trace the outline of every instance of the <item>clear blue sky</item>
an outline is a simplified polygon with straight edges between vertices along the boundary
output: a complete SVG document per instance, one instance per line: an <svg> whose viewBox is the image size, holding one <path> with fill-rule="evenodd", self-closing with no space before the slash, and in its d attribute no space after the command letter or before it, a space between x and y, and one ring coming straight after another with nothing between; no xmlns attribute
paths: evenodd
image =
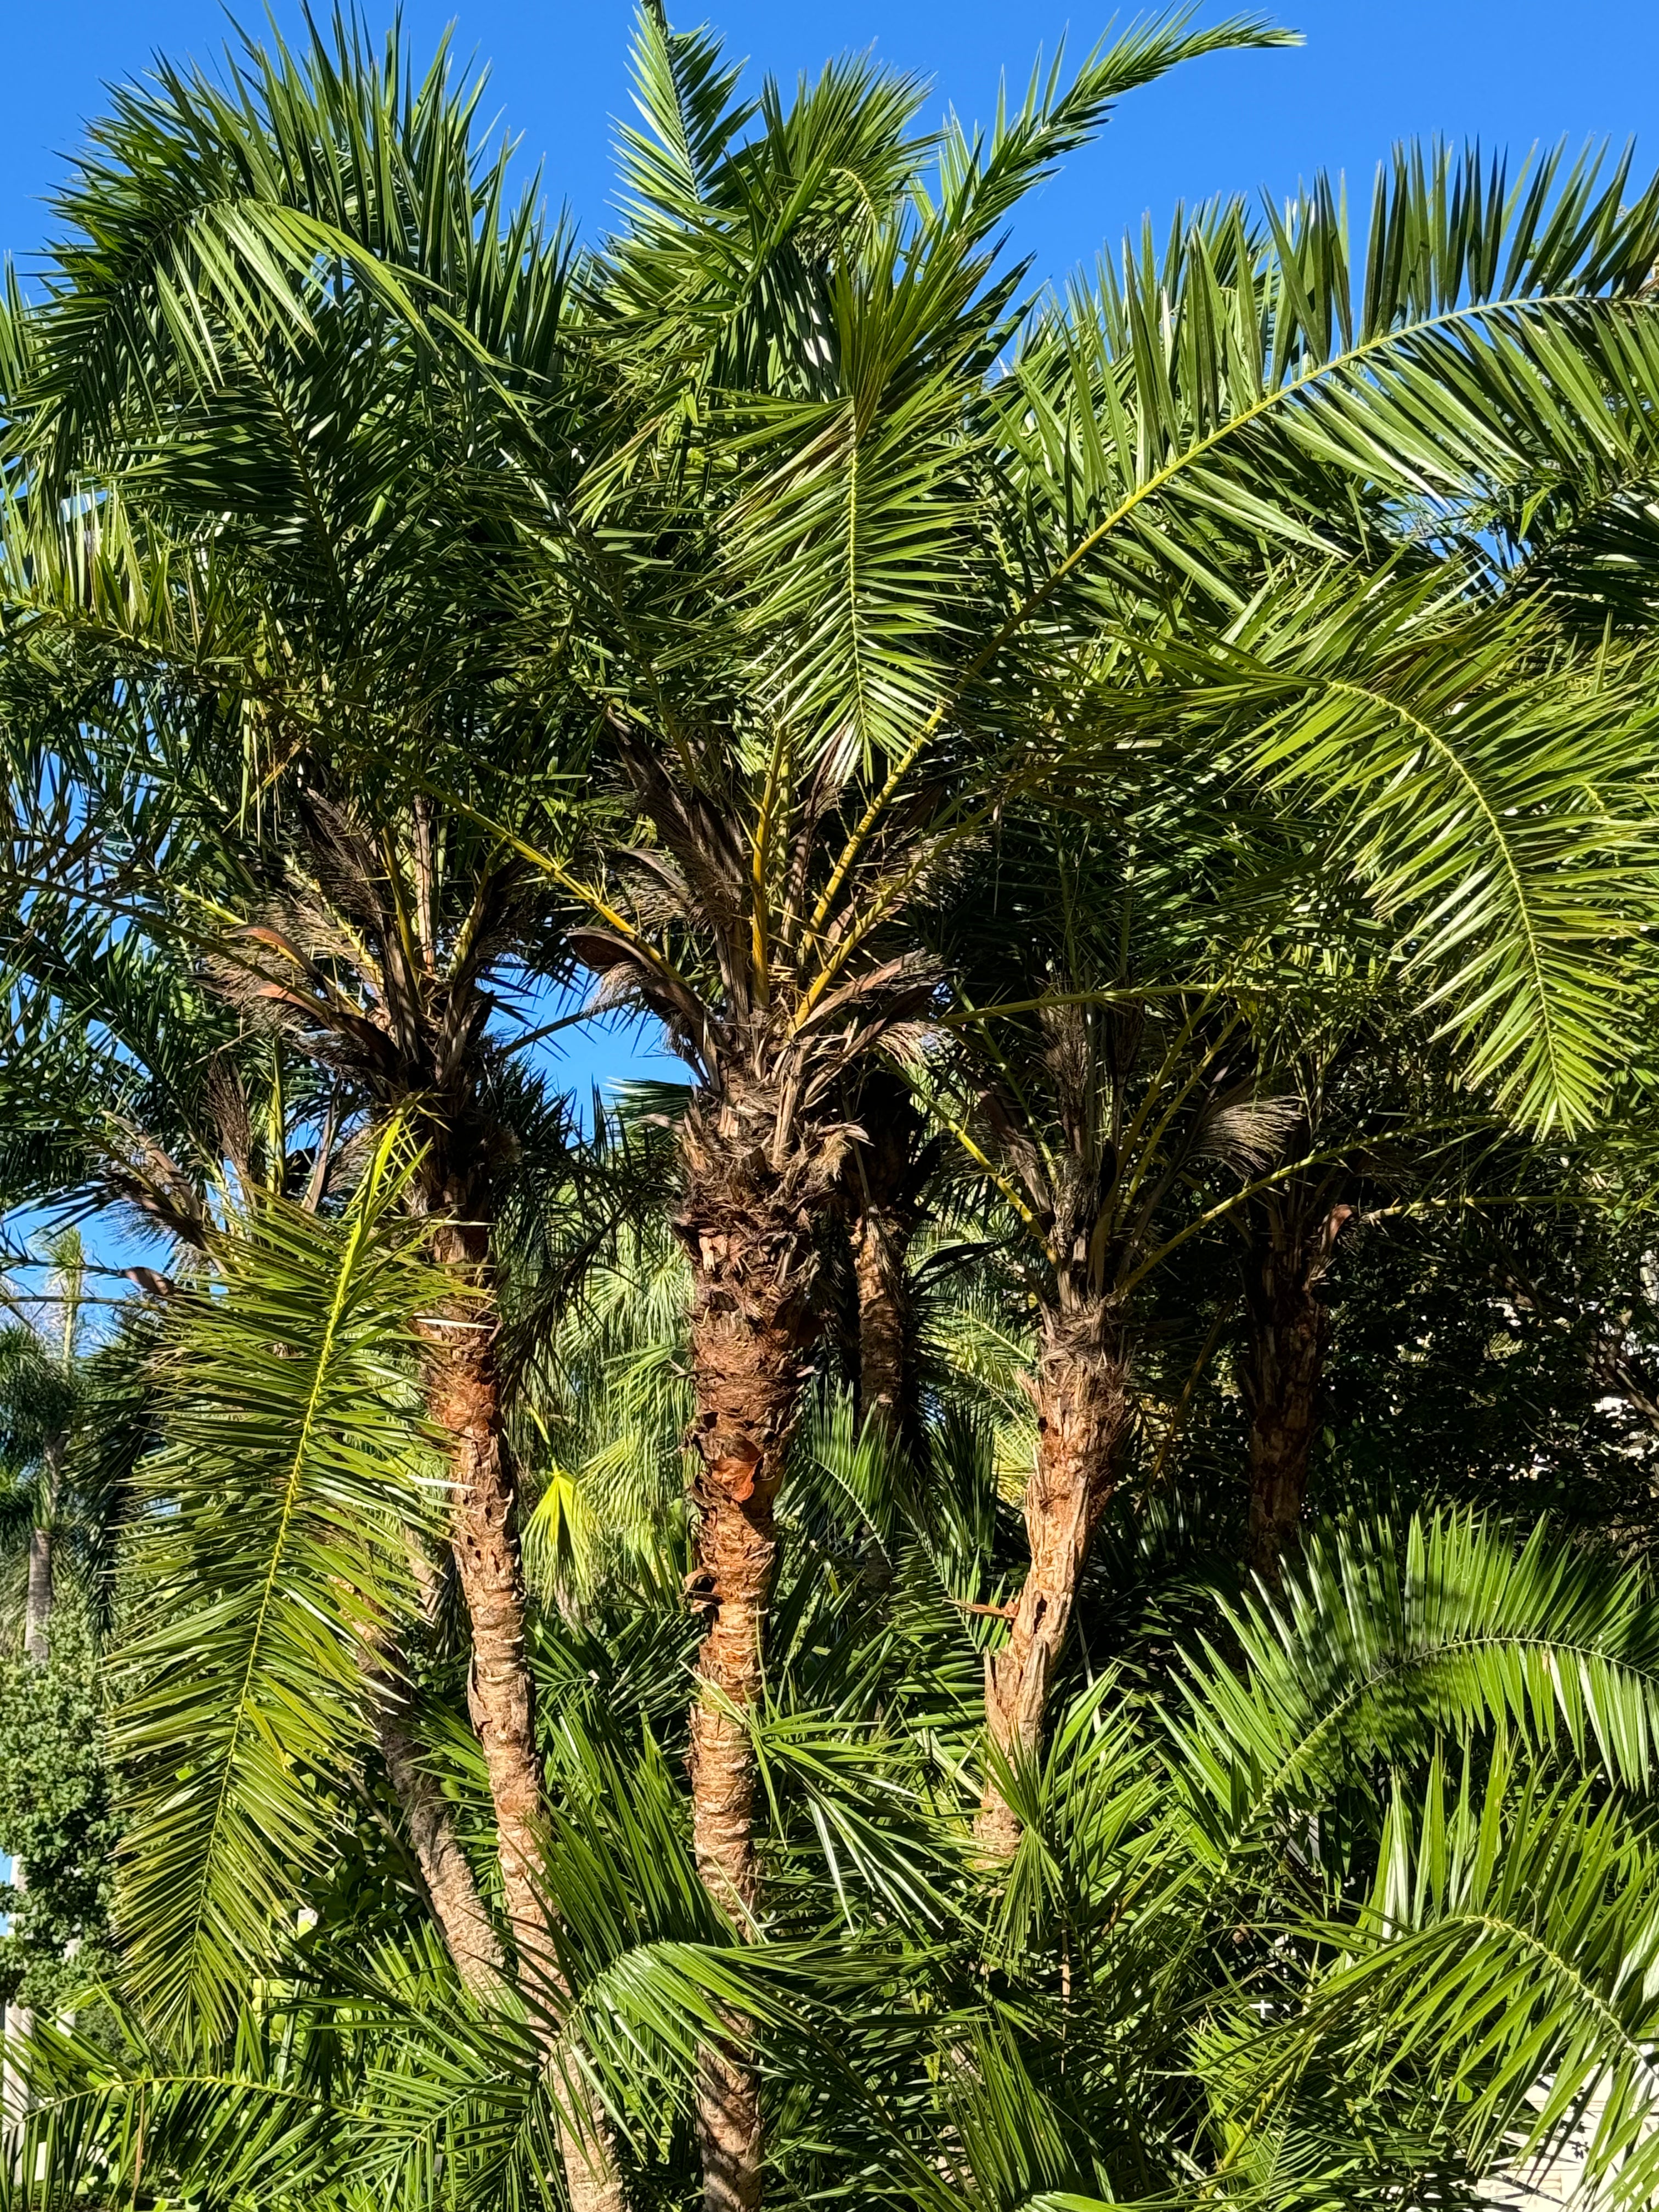
<svg viewBox="0 0 1659 2212"><path fill-rule="evenodd" d="M1018 239L1046 275L1060 275L1151 210L1162 224L1176 200L1265 187L1279 197L1318 167L1342 170L1363 191L1394 139L1412 134L1474 137L1519 157L1536 141L1634 138L1650 162L1659 163L1659 0L1309 0L1268 13L1307 35L1303 50L1208 59L1126 102L1101 141L1075 159L1024 217ZM549 196L567 202L590 234L605 222L611 119L625 112L629 0L587 0L563 7L536 0L411 0L402 11L412 52L423 58L453 20L457 52L493 64L487 103L544 163ZM103 84L141 72L155 50L208 58L226 37L228 19L216 0L11 0L6 13L6 129L0 135L0 243L25 264L46 232L44 198L102 101ZM1109 15L1042 1L1027 11L993 7L987 0L727 0L714 12L732 53L789 78L841 50L866 48L933 79L935 106L987 117L1003 69L1022 90L1036 48L1066 33L1079 58L1103 29ZM571 1050L567 1080L614 1073L629 1058L621 1042L592 1038ZM276 0L276 20L292 35L301 27L293 0ZM1230 12L1205 0L1201 21Z"/></svg>
<svg viewBox="0 0 1659 2212"><path fill-rule="evenodd" d="M1438 131L1522 150L1538 139L1636 137L1659 161L1659 5L1650 0L1308 0L1267 12L1307 34L1304 51L1211 59L1127 103L1105 136L1050 187L1024 226L1023 238L1049 270L1061 270L1150 208L1162 218L1176 199L1264 185L1280 195L1321 165L1366 180L1394 137ZM423 53L453 20L458 51L494 64L490 103L546 161L550 189L592 228L605 217L611 119L624 109L629 0L410 0L403 13L413 50ZM100 103L102 83L141 71L154 50L207 57L223 37L228 17L215 0L11 0L6 9L6 129L0 136L0 243L22 256L43 234L41 199ZM1022 85L1036 49L1066 31L1079 53L1101 33L1110 12L1042 1L1024 10L971 0L727 0L712 11L734 54L789 77L839 50L865 48L933 78L938 104L985 117L1003 68ZM300 20L293 0L276 0L276 19L291 33ZM263 15L257 1L235 11L252 24ZM1203 21L1229 11L1204 0Z"/></svg>

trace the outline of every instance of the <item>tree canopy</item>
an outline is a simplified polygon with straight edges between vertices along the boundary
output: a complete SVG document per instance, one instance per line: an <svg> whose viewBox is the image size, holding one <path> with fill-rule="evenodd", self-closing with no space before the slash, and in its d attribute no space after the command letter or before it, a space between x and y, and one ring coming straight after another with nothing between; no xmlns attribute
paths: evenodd
<svg viewBox="0 0 1659 2212"><path fill-rule="evenodd" d="M611 230L580 239L484 126L481 81L347 16L116 89L58 196L44 275L0 314L0 737L10 810L0 880L0 1183L10 1321L0 1338L0 1579L16 1560L18 1654L0 1678L0 1821L17 1865L3 2185L22 2203L738 2211L855 2198L917 2212L1461 2204L1580 2133L1598 2203L1653 2199L1659 1612L1649 1564L1656 1356L1651 1050L1659 876L1653 560L1659 485L1659 185L1622 161L1401 147L1355 224L1338 183L1178 212L1056 288L1018 256L1021 204L1139 88L1221 51L1288 42L1265 18L1161 14L1036 69L983 131L926 125L927 87L864 56L760 87L645 0ZM685 1078L583 1102L560 1082L562 1037L602 1018L654 1024Z"/></svg>

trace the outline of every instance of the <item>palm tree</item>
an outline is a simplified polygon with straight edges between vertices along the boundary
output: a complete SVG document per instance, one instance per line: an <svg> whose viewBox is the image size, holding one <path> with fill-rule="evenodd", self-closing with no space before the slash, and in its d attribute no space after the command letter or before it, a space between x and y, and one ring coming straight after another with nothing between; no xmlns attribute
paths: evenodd
<svg viewBox="0 0 1659 2212"><path fill-rule="evenodd" d="M789 106L767 89L757 129L706 34L676 34L647 7L635 34L635 89L647 128L623 142L629 219L591 275L600 356L611 365L615 405L548 541L548 593L559 634L587 648L574 665L648 842L615 846L601 880L562 878L595 919L573 944L588 963L658 1015L699 1078L683 1128L684 1195L677 1224L691 1258L699 1600L708 1607L691 1749L699 1866L724 1909L758 1927L753 1757L742 1713L759 1698L765 1621L776 1555L775 1503L819 1322L817 1248L857 1139L847 1095L864 1060L902 1043L933 993L901 921L916 885L986 811L994 760L977 745L1008 700L964 731L945 727L1006 601L988 537L987 377L1017 321L1014 276L992 276L996 236L1018 198L1096 128L1117 95L1191 56L1272 37L1245 22L1197 35L1164 24L1103 50L1064 88L1056 73L983 144L947 140L936 204L915 197L931 144L914 132L918 88L861 63L832 66ZM710 2209L759 2202L763 2136L757 2083L732 2048L710 2053L702 2124Z"/></svg>
<svg viewBox="0 0 1659 2212"><path fill-rule="evenodd" d="M1326 981L1311 1009L1288 991L1256 1006L1252 1040L1266 1085L1297 1100L1301 1120L1295 1146L1310 1163L1254 1195L1230 1222L1238 1243L1243 1325L1237 1377L1249 1425L1249 1497L1243 1557L1250 1571L1273 1583L1300 1539L1316 1439L1327 1417L1325 1373L1332 1329L1325 1285L1342 1241L1395 1204L1455 1206L1479 1155L1502 1146L1504 1124L1480 1100L1448 1083L1424 1024L1405 1018L1388 972L1364 946L1345 946L1334 933L1310 952ZM1504 1183L1489 1162L1482 1181L1489 1203L1501 1199ZM1511 1168L1528 1148L1510 1139Z"/></svg>
<svg viewBox="0 0 1659 2212"><path fill-rule="evenodd" d="M1006 376L996 370L1019 328L1016 273L996 274L994 241L1024 191L1095 127L1111 97L1208 46L1263 41L1249 25L1193 40L1160 26L1097 55L1068 88L1054 75L981 141L945 136L936 185L917 185L932 149L910 134L914 89L860 66L833 70L790 106L767 92L754 129L709 39L674 35L648 10L635 42L642 131L623 144L629 219L591 275L597 342L613 368L614 410L545 538L550 626L574 653L555 693L599 720L644 841L613 844L605 872L554 871L595 917L577 951L663 1019L702 1085L686 1126L683 1233L693 1260L701 1595L711 1605L694 1750L702 1864L714 1892L744 1920L758 1911L751 1759L738 1716L757 1698L777 1483L813 1335L814 1245L848 1177L858 1063L902 1046L931 990L904 913L931 872L991 817L991 793L1096 743L1138 696L1176 721L1249 700L1239 756L1350 809L1346 828L1379 896L1435 918L1428 952L1483 948L1448 984L1463 1025L1501 1001L1481 1048L1528 1110L1581 1112L1610 1056L1589 1006L1582 935L1546 918L1538 853L1464 875L1465 896L1434 908L1429 890L1468 836L1470 765L1448 736L1432 658L1450 665L1450 628L1418 639L1430 588L1406 574L1381 622L1370 583L1282 585L1283 562L1339 550L1373 574L1400 556L1401 513L1428 501L1458 529L1492 488L1547 472L1570 508L1651 467L1644 411L1574 410L1547 349L1571 346L1588 388L1650 389L1655 333L1642 294L1659 200L1552 168L1517 200L1469 167L1404 166L1381 187L1361 316L1331 194L1318 186L1290 222L1254 231L1237 209L1184 227L1162 267L1148 256L1037 319ZM706 2120L714 2203L753 2201L760 2132L754 2092L721 2060ZM1145 659L1179 637L1194 652L1203 705L1148 694ZM1556 782L1547 814L1553 872L1604 836ZM1518 776L1519 686L1480 768ZM1467 410L1449 434L1430 416L1449 379ZM1356 693L1337 659L1379 628ZM1542 759L1567 774L1567 711Z"/></svg>
<svg viewBox="0 0 1659 2212"><path fill-rule="evenodd" d="M925 1191L940 1158L940 1140L932 1138L904 1081L897 1073L878 1063L863 1071L854 1118L860 1131L848 1176L854 1192L850 1234L853 1284L856 1304L859 1399L864 1419L916 1455L921 1447L917 1323L908 1268L910 1249L923 1216Z"/></svg>
<svg viewBox="0 0 1659 2212"><path fill-rule="evenodd" d="M82 847L121 853L81 895L144 901L153 926L187 948L223 1005L315 1068L325 1101L316 1174L355 1129L400 1121L419 1151L403 1196L428 1225L428 1251L453 1287L426 1326L428 1406L451 1443L452 1548L471 1624L473 1718L489 1770L507 1909L520 1978L556 2009L561 1987L539 1878L540 1773L525 1643L526 1601L496 1330L492 1229L518 1155L543 1164L565 1149L561 1113L493 1030L559 973L557 921L510 836L477 824L511 809L526 760L548 769L544 742L504 689L500 635L512 609L499 510L517 383L543 387L560 362L567 254L477 143L477 87L452 86L442 55L422 85L408 79L395 36L377 64L350 26L301 57L251 50L221 83L164 71L154 92L124 94L59 211L82 234L61 251L62 286L15 331L15 446L31 458L34 588L17 622L78 711L25 726L36 754L51 745L76 790ZM402 1739L392 1655L380 1670L385 1754L405 1788L431 1893L460 1956L493 1972L492 1945ZM108 339L134 310L169 297L171 237L187 235L203 318L185 332L156 305L147 357ZM213 234L228 175L258 214L270 255L236 270ZM419 781L441 754L483 772L443 813ZM604 2156L572 2137L571 2187L582 2202L613 2201ZM99 487L64 539L47 488L73 480ZM421 319L415 298L442 301L444 344ZM149 414L162 390L174 395L163 434Z"/></svg>
<svg viewBox="0 0 1659 2212"><path fill-rule="evenodd" d="M1006 1607L1011 1632L985 1662L989 1756L979 1837L990 1856L1009 1858L1018 1841L1017 1771L1036 1758L1050 1680L1066 1638L1096 1530L1122 1481L1138 1420L1132 1360L1141 1285L1191 1237L1274 1182L1291 1133L1294 1108L1260 1089L1241 1022L1229 1004L1223 939L1243 901L1227 886L1224 853L1205 854L1202 826L1183 822L1161 847L1154 836L1121 845L1103 830L1033 806L1012 813L982 865L966 872L940 927L957 996L953 1059L936 1067L932 1108L989 1212L992 1242L1036 1326L1030 1389L1036 1450L1022 1503L1030 1561L1017 1598Z"/></svg>
<svg viewBox="0 0 1659 2212"><path fill-rule="evenodd" d="M1326 190L1261 229L1229 208L1032 319L996 246L1018 201L1128 88L1200 52L1271 40L1251 23L1195 35L1161 22L1046 80L982 138L915 132L916 88L859 64L747 110L710 39L678 36L647 10L636 44L646 129L624 139L628 220L576 284L471 157L469 108L356 54L247 64L245 99L179 78L122 103L55 301L13 334L34 497L26 632L44 655L100 644L106 702L137 692L179 818L198 794L264 864L214 927L214 959L386 1112L409 1106L436 1247L489 1313L495 1115L480 1075L491 962L535 940L549 880L587 920L571 947L664 1019L696 1071L678 1224L690 1260L701 1654L692 1729L696 1859L709 1893L748 1934L761 1935L755 1737L783 1467L820 1328L815 1275L830 1214L848 1212L872 1059L914 1057L943 996L915 916L1006 807L1037 783L1152 762L1136 802L1228 778L1309 809L1334 857L1408 930L1469 1067L1524 1117L1583 1117L1622 1047L1600 1003L1619 969L1607 853L1631 882L1642 855L1606 798L1642 750L1639 668L1552 650L1547 600L1493 620L1492 539L1521 542L1540 486L1570 519L1628 499L1650 471L1656 195L1550 167L1519 196L1447 158L1384 180L1361 283ZM458 1553L472 1601L479 1708L521 1966L547 1952L530 1843L538 1800L512 1478L488 1330L452 1305L428 1334L431 1404L453 1441ZM703 2015L705 2201L752 2205L762 2190L759 2090L743 2045L765 2009L755 1984ZM1088 1258L1060 1382L1107 1376L1101 1289ZM596 744L607 771L601 817L571 824L559 781ZM1039 1719L1052 1630L1009 1698ZM240 812L243 762L270 816ZM54 741L75 756L82 720L60 715ZM84 471L97 501L52 503ZM155 392L179 404L157 436Z"/></svg>

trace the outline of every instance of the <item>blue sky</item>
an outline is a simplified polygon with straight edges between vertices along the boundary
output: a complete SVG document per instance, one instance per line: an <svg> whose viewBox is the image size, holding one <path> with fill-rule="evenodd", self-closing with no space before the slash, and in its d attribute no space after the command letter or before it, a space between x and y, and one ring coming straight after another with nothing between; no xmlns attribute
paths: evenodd
<svg viewBox="0 0 1659 2212"><path fill-rule="evenodd" d="M1162 225L1176 201L1263 188L1280 197L1319 167L1344 171L1362 191L1394 140L1410 134L1474 137L1518 158L1535 142L1634 137L1650 162L1659 163L1659 5L1650 0L1310 0L1266 12L1307 35L1301 51L1212 58L1127 100L1100 142L1077 157L1023 216L1018 239L1045 275L1060 276L1151 210ZM537 0L467 0L462 7L411 0L402 10L412 53L422 59L453 21L456 52L494 64L487 103L544 163L547 188L590 233L605 222L612 119L624 112L629 0L589 0L567 7ZM156 50L209 58L227 36L228 19L216 0L12 0L6 28L7 125L0 138L0 243L27 265L49 227L43 200L101 104L103 83L140 73ZM1066 33L1079 57L1104 28L1109 12L1079 12L1044 0L1021 12L975 0L729 0L714 12L732 53L790 79L839 51L866 48L933 80L934 105L981 118L991 111L1001 70L1022 88L1036 49ZM568 1054L565 1080L605 1079L629 1066L631 1047L620 1037L583 1037ZM290 34L301 27L299 8L278 0L274 16ZM1205 3L1200 20L1216 21L1229 9ZM238 9L242 21L260 21L258 5Z"/></svg>
<svg viewBox="0 0 1659 2212"><path fill-rule="evenodd" d="M1438 131L1522 150L1537 139L1637 137L1659 161L1659 7L1647 0L1328 0L1267 10L1307 35L1301 52L1212 58L1127 103L1103 139L1051 185L1023 227L1023 239L1051 271L1068 266L1149 207L1163 217L1176 199L1264 185L1280 195L1321 165L1365 180L1395 137ZM411 0L403 12L414 51L424 53L453 20L458 51L494 62L490 103L546 161L550 189L591 227L604 221L611 119L624 109L629 0L586 0L574 7L533 0ZM14 0L6 12L6 130L0 137L0 243L25 255L46 225L40 201L100 102L101 83L141 71L155 49L207 57L225 35L228 18L216 0ZM1003 67L1022 84L1036 49L1068 29L1074 52L1088 47L1110 12L1042 1L1019 11L975 0L728 0L713 11L733 52L787 77L841 50L866 48L933 79L937 104L985 116ZM276 20L293 32L300 10L277 0ZM237 12L252 23L263 14L256 0ZM1203 21L1229 12L1204 0Z"/></svg>

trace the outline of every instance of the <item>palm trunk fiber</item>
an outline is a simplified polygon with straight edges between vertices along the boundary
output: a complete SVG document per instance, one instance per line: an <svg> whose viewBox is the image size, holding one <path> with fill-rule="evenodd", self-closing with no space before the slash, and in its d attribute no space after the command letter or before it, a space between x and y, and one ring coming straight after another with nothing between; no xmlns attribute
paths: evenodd
<svg viewBox="0 0 1659 2212"><path fill-rule="evenodd" d="M775 1504L816 1334L811 1243L805 1222L750 1150L725 1145L696 1116L686 1125L687 1203L678 1225L695 1267L691 1341L696 1407L692 1438L701 1462L693 1486L697 1520L693 1595L709 1610L696 1664L700 1691L690 1714L693 1832L697 1868L706 1887L741 1929L755 1924L760 1896L754 1830L756 1775L750 1738L740 1716L761 1699L764 1632L776 1553ZM705 2212L755 2212L763 2198L763 2135L759 2079L745 2050L747 2023L732 2017L729 2039L704 2051L699 2070L698 2119Z"/></svg>
<svg viewBox="0 0 1659 2212"><path fill-rule="evenodd" d="M1030 1562L1006 1644L986 1660L987 1733L992 1750L975 1835L987 1860L1006 1860L1017 1849L1021 1825L1000 1784L996 1759L1010 1768L1030 1762L1040 1749L1048 1686L1065 1640L1093 1534L1115 1489L1129 1418L1126 1370L1116 1330L1105 1307L1092 1304L1085 1309L1046 1313L1035 1394L1039 1423L1036 1463L1024 1503Z"/></svg>
<svg viewBox="0 0 1659 2212"><path fill-rule="evenodd" d="M858 1346L860 1414L915 1454L922 1443L916 1388L915 1325L907 1267L908 1252L920 1218L920 1194L936 1148L926 1144L924 1126L907 1086L883 1067L866 1070L860 1090L859 1109L863 1128L853 1158L861 1206L853 1222L850 1241L858 1305Z"/></svg>
<svg viewBox="0 0 1659 2212"><path fill-rule="evenodd" d="M851 1237L858 1303L860 1413L893 1439L911 1441L915 1425L915 1327L905 1267L908 1225L883 1209L872 1206L857 1218Z"/></svg>
<svg viewBox="0 0 1659 2212"><path fill-rule="evenodd" d="M1239 1379L1251 1423L1249 1444L1250 1490L1246 1554L1248 1565L1271 1586L1277 1586L1286 1556L1295 1549L1305 1504L1313 1445L1322 1420L1323 1372L1330 1332L1329 1315L1318 1287L1350 1207L1323 1208L1310 1221L1293 1203L1263 1207L1255 1220L1244 1267L1247 1341Z"/></svg>
<svg viewBox="0 0 1659 2212"><path fill-rule="evenodd" d="M503 1893L523 1992L544 2016L543 2039L551 2060L560 2050L557 2017L569 1995L550 1938L548 1903L538 1885L542 1775L534 1741L532 1681L526 1653L525 1584L516 1524L516 1493L502 1433L500 1391L493 1340L475 1311L433 1326L428 1389L433 1418L449 1442L452 1473L452 1543L470 1621L472 1652L468 1686L469 1710L485 1759L495 1818ZM576 2125L562 2115L560 2139L573 2212L623 2212L625 2200L616 2170L609 2126L597 2100L586 2096ZM566 2068L561 2104L576 2103L574 2069Z"/></svg>
<svg viewBox="0 0 1659 2212"><path fill-rule="evenodd" d="M505 1955L458 1835L453 1811L422 1761L413 1705L400 1652L388 1645L370 1673L371 1714L390 1785L398 1801L428 1903L461 1979L475 1996L488 1997L507 1976ZM419 1591L422 1620L429 1633L437 1623L443 1600L442 1576L412 1531L406 1539L409 1561Z"/></svg>
<svg viewBox="0 0 1659 2212"><path fill-rule="evenodd" d="M872 1206L855 1220L851 1242L858 1310L859 1406L862 1420L915 1457L921 1445L915 1391L915 1325L905 1264L909 1225L889 1212ZM878 1601L891 1586L892 1564L887 1547L872 1526L864 1546L860 1572L868 1592Z"/></svg>
<svg viewBox="0 0 1659 2212"><path fill-rule="evenodd" d="M1279 1297L1267 1315L1250 1317L1245 1389L1250 1408L1248 1563L1268 1584L1278 1584L1285 1558L1295 1547L1305 1504L1313 1442L1319 1423L1320 1389L1329 1321L1322 1301L1310 1290L1297 1297Z"/></svg>

